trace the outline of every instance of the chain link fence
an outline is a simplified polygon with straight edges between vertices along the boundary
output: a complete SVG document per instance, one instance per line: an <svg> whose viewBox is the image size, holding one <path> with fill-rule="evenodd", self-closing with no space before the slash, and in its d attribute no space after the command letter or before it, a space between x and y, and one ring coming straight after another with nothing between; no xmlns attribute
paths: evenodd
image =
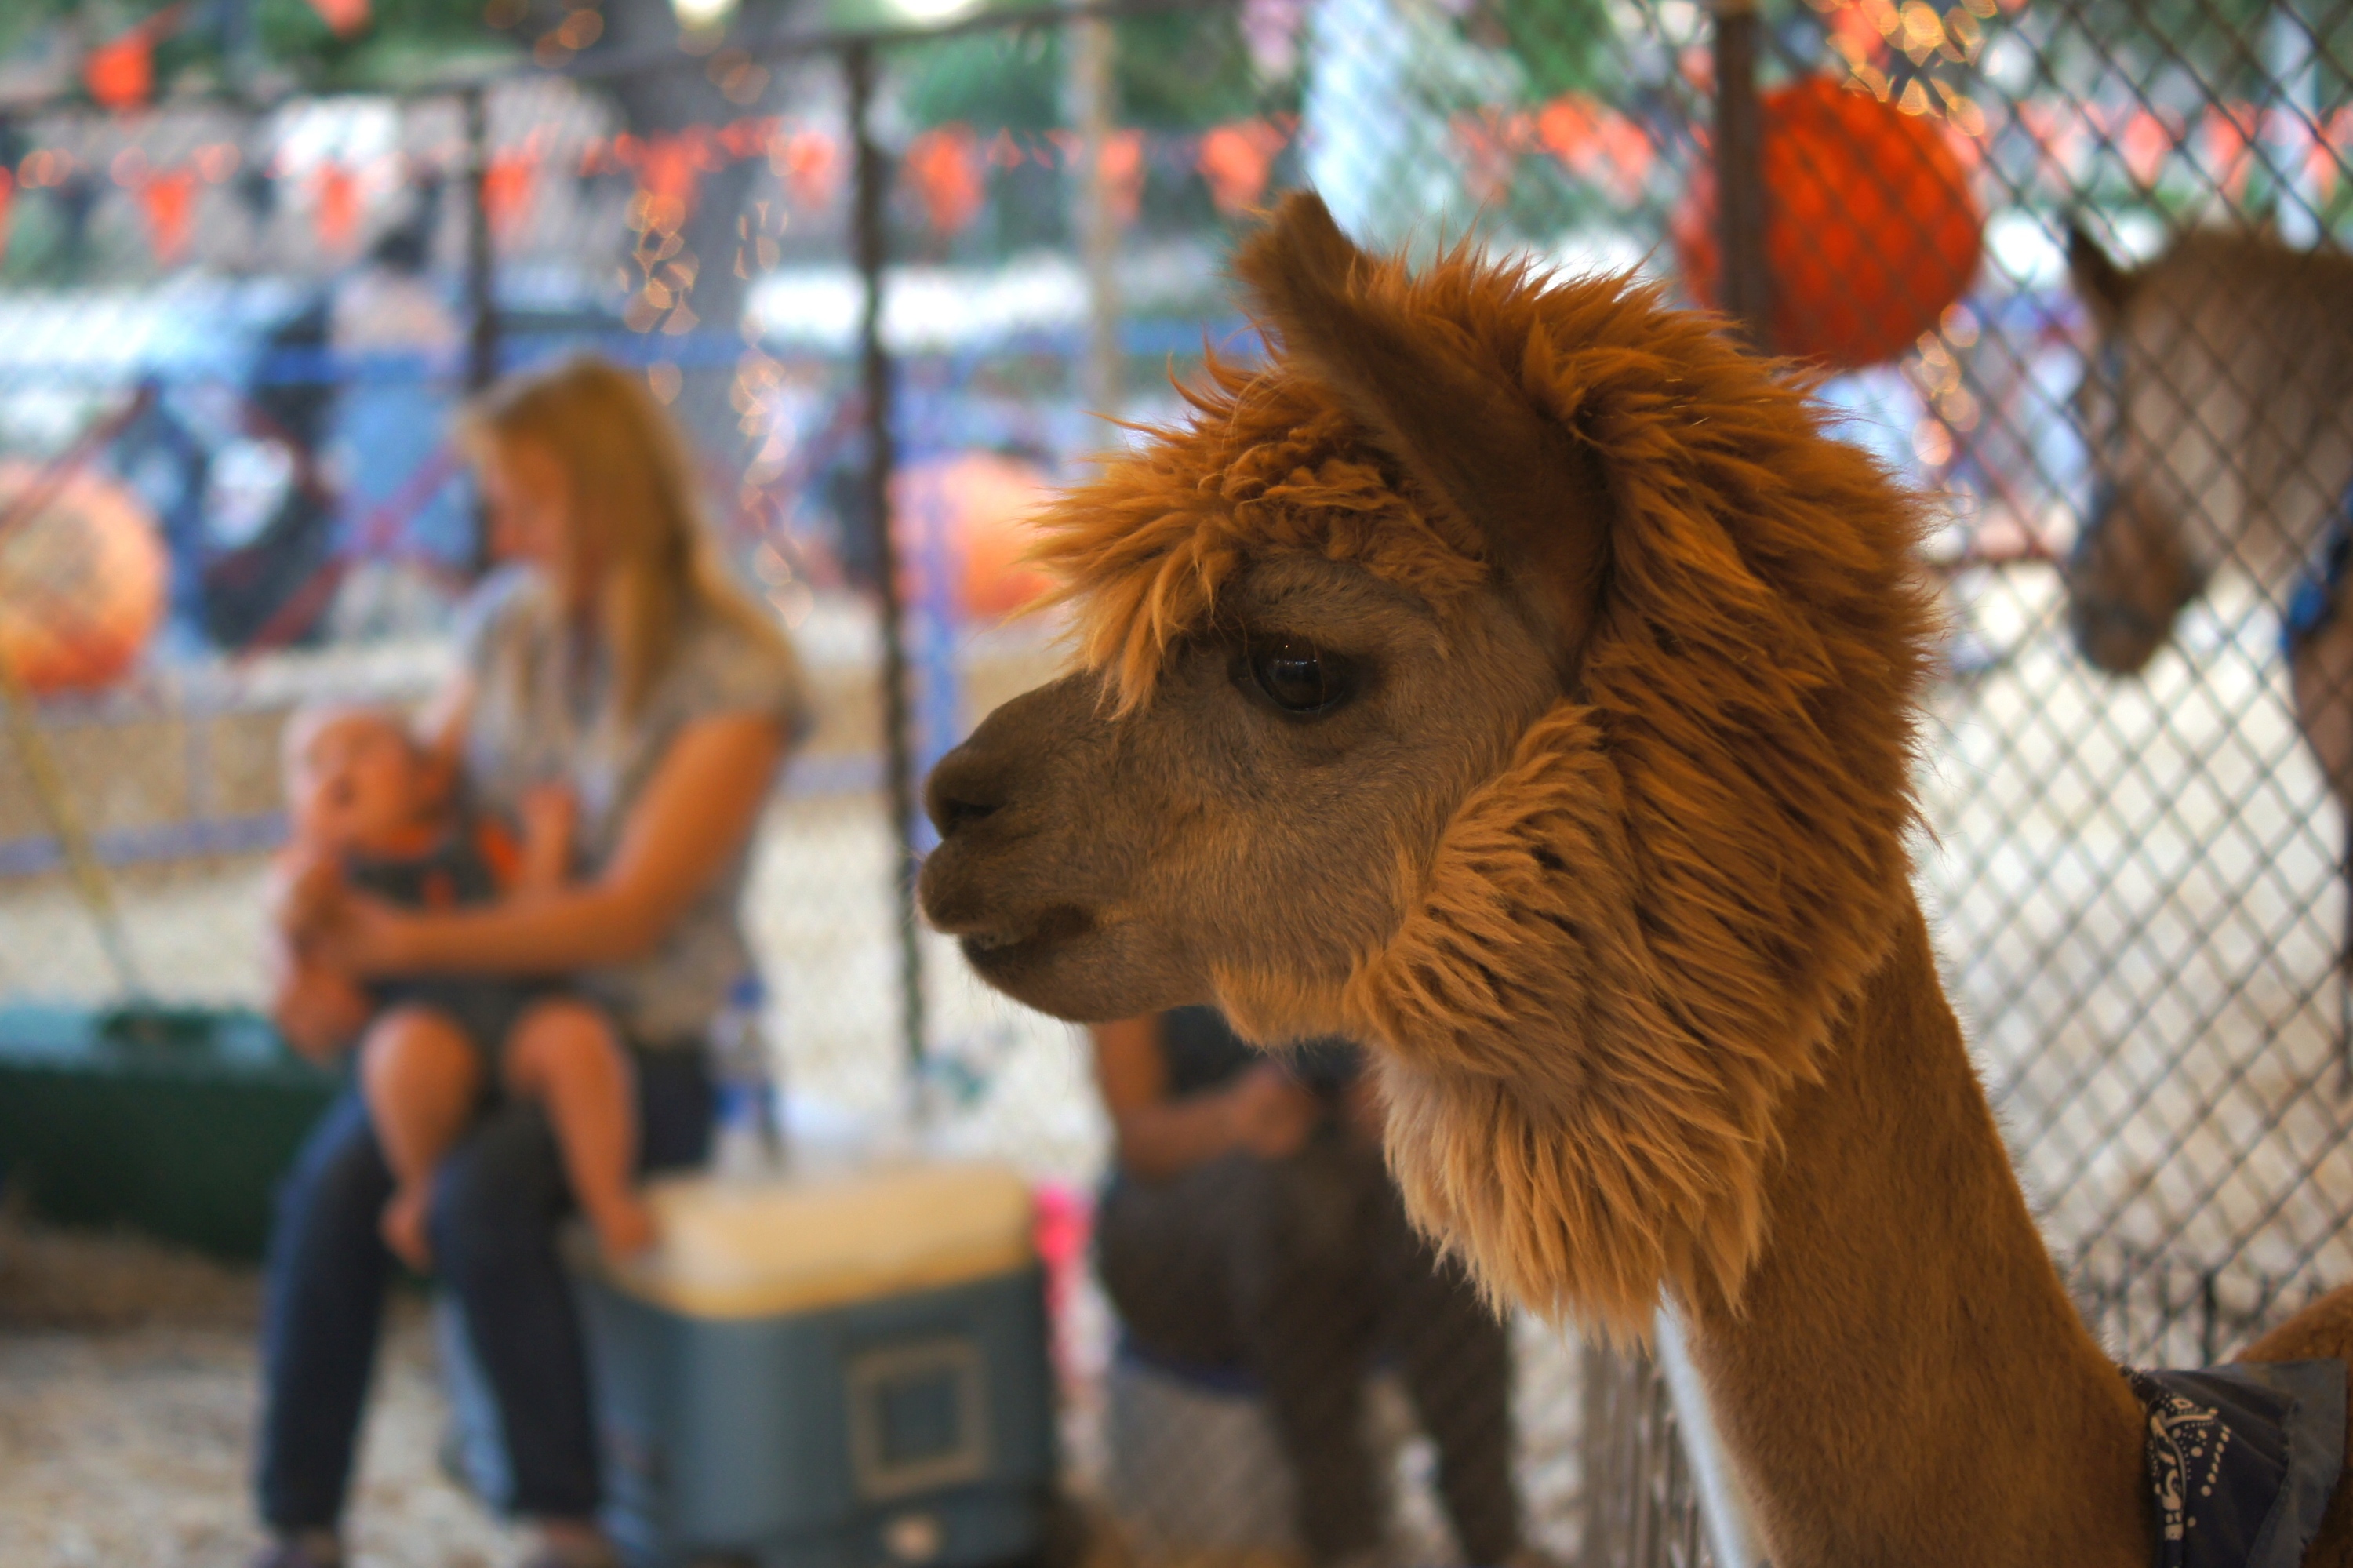
<svg viewBox="0 0 2353 1568"><path fill-rule="evenodd" d="M2348 1273L2342 822L2315 746L2345 700L2314 655L2330 641L2348 479L2338 408L2303 396L2345 357L2340 327L2287 323L2307 301L2332 316L2346 292L2327 256L2342 217L2346 18L2287 6L2111 8L2042 7L1988 24L1974 59L1925 61L1924 77L1966 72L1986 125L1977 178L1989 212L1987 261L1975 294L1905 367L1924 409L1913 446L1953 498L1952 586L1969 643L1940 705L1946 729L1928 789L1940 843L1926 861L1949 970L2053 1244L2073 1259L2079 1292L2125 1354L2146 1359L2215 1358ZM2070 287L2064 233L2080 228L2075 271L2094 285ZM2124 289L2096 286L2110 267L2137 269ZM2299 724L2290 673L2307 686Z"/></svg>
<svg viewBox="0 0 2353 1568"><path fill-rule="evenodd" d="M12 184L0 304L1 475L69 470L162 537L163 628L125 683L42 702L38 721L113 880L140 975L159 997L222 1006L259 1001L261 858L280 834L275 731L292 704L330 691L417 701L449 670L449 623L483 548L445 416L491 373L585 349L632 365L695 435L730 556L793 630L817 678L821 722L767 817L750 906L785 1081L802 1105L881 1120L919 1103L948 1145L1012 1157L1086 1209L1113 1155L1082 1036L987 993L907 918L902 874L922 830L892 799L991 706L1054 670L1053 627L1018 618L1022 512L1133 422L1171 418L1204 347L1254 353L1219 270L1231 239L1277 190L1312 183L1361 239L1430 248L1467 228L1571 270L1641 270L1735 310L1778 349L1816 328L1809 303L1937 252L1946 217L1915 189L1828 172L1855 124L1799 146L1796 84L1818 79L1926 129L1969 196L1968 287L1870 365L1823 384L1848 432L1939 500L1930 555L1955 624L1924 779L1921 871L1951 983L2046 1228L2096 1327L2132 1361L2215 1360L2323 1287L2351 1277L2342 823L2315 747L2352 727L2333 634L2347 534L2353 282L2274 253L2327 252L2352 207L2353 20L2290 4L1810 0L1717 16L1686 0L1282 0L969 18L929 34L655 37L590 4L492 7L544 69L417 96L171 102L138 117L23 109L0 124ZM1298 1491L1250 1492L1335 1420L1363 1425L1396 1549L1419 1561L1465 1560L1466 1473L1504 1473L1519 1544L1594 1563L1711 1562L1657 1375L1519 1322L1505 1343L1509 1459L1447 1451L1446 1369L1367 1318L1316 1393L1275 1389L1246 1344L1213 1366L1140 1338L1091 1283L1062 1298L1072 1467L1161 1552L1295 1551L1312 1509ZM101 1001L119 984L63 871L51 817L16 752L0 751L0 994ZM0 558L10 617L102 643L108 605L14 517ZM2088 307L2067 267L2071 221L2132 281ZM1368 1197L1346 1212L1359 1295L1386 1224ZM2184 236L2208 233L2200 284L2160 282ZM1418 1289L1427 1265L1389 1259L1379 1289ZM1466 1361L1451 1380L1466 1401L1495 1386Z"/></svg>

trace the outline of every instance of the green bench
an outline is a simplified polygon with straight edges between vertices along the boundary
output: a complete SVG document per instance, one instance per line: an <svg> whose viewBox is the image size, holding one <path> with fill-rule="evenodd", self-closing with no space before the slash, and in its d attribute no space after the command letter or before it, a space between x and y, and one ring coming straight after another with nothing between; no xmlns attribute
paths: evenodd
<svg viewBox="0 0 2353 1568"><path fill-rule="evenodd" d="M0 1005L0 1184L44 1222L83 1227L124 1227L234 1260L259 1258L266 1242L272 1191L305 1135L337 1091L342 1076L291 1055L267 1021L248 1012L153 1010L112 1012L50 1006Z"/></svg>

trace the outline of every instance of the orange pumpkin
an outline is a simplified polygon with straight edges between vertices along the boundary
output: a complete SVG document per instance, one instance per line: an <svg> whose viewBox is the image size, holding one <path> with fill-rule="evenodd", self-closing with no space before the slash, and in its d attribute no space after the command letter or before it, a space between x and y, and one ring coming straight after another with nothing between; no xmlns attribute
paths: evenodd
<svg viewBox="0 0 2353 1568"><path fill-rule="evenodd" d="M1809 78L1761 96L1761 162L1766 197L1765 251L1773 291L1772 350L1842 370L1894 358L1935 324L1968 287L1981 255L1983 223L1964 168L1940 123L1820 78ZM1671 225L1684 285L1696 302L1714 309L1720 299L1721 260L1715 173L1704 164Z"/></svg>
<svg viewBox="0 0 2353 1568"><path fill-rule="evenodd" d="M167 551L144 505L133 492L86 471L68 479L32 515L0 532L0 656L25 689L36 694L100 689L118 680L134 665L161 620L166 599ZM0 463L0 522L13 515L16 502L39 477L39 470L23 463Z"/></svg>
<svg viewBox="0 0 2353 1568"><path fill-rule="evenodd" d="M1032 543L1030 519L1050 496L1047 474L1022 460L983 450L959 453L910 463L893 477L893 508L912 598L922 596L926 553L922 541L928 535L945 546L959 573L952 587L957 611L970 620L993 621L1015 615L1052 586L1043 572L1025 558Z"/></svg>

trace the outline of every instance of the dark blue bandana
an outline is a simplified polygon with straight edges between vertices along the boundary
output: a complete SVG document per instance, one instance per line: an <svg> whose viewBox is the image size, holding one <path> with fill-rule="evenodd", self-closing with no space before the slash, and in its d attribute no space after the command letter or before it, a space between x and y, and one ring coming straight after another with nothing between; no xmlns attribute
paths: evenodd
<svg viewBox="0 0 2353 1568"><path fill-rule="evenodd" d="M2200 1371L2125 1372L2147 1413L2146 1455L2159 1533L2158 1568L2300 1568L2339 1476L2346 1436L2347 1367L2340 1360L2234 1364Z"/></svg>
<svg viewBox="0 0 2353 1568"><path fill-rule="evenodd" d="M2329 624L2337 615L2338 592L2353 562L2353 488L2349 488L2338 506L2317 553L2292 592L2282 616L2281 642L2283 654L2292 657L2303 643Z"/></svg>

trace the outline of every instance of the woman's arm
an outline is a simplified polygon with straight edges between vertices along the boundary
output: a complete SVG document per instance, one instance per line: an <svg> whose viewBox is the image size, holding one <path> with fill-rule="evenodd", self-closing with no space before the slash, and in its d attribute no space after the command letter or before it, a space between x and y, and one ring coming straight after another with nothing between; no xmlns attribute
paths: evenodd
<svg viewBox="0 0 2353 1568"><path fill-rule="evenodd" d="M300 1055L321 1065L331 1065L367 1024L374 1008L366 995L347 978L308 961L288 943L273 937L269 966L271 983L269 1017L287 1044Z"/></svg>
<svg viewBox="0 0 2353 1568"><path fill-rule="evenodd" d="M269 1016L286 1043L299 1056L321 1065L331 1065L370 1021L373 1010L367 997L344 977L295 960L278 974L272 991Z"/></svg>
<svg viewBox="0 0 2353 1568"><path fill-rule="evenodd" d="M1293 1153L1303 1144L1323 1113L1319 1102L1274 1061L1256 1063L1228 1086L1214 1092L1170 1099L1156 1015L1101 1024L1092 1028L1099 1089L1114 1127L1119 1164L1131 1175L1145 1181L1165 1181L1240 1148L1271 1160Z"/></svg>
<svg viewBox="0 0 2353 1568"><path fill-rule="evenodd" d="M769 717L745 715L713 717L689 725L679 733L632 809L615 853L598 877L526 899L439 912L407 911L348 890L326 914L313 939L322 959L360 977L405 972L552 973L635 959L651 951L749 838L786 749L783 726Z"/></svg>
<svg viewBox="0 0 2353 1568"><path fill-rule="evenodd" d="M368 998L348 977L318 964L290 934L322 895L330 895L341 881L332 863L297 844L280 851L273 859L263 898L272 916L267 938L266 969L269 981L269 1015L283 1039L299 1055L322 1065L330 1065L366 1025L373 1009Z"/></svg>

